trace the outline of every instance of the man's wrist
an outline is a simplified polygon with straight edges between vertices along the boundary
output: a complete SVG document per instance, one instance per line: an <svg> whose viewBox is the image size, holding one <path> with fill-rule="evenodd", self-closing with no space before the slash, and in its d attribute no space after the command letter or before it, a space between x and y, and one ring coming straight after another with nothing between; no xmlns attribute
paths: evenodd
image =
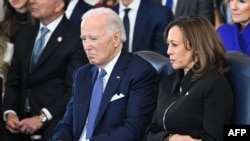
<svg viewBox="0 0 250 141"><path fill-rule="evenodd" d="M11 118L17 118L17 115L13 113L7 113L6 116L6 121Z"/></svg>
<svg viewBox="0 0 250 141"><path fill-rule="evenodd" d="M43 108L41 109L41 113L44 113L46 116L48 120L48 121L52 119L53 118L52 114L47 110L49 109Z"/></svg>
<svg viewBox="0 0 250 141"><path fill-rule="evenodd" d="M40 115L38 115L38 120L39 118L40 122L44 123L48 121L48 119L46 115L45 115L42 111Z"/></svg>
<svg viewBox="0 0 250 141"><path fill-rule="evenodd" d="M173 134L169 134L165 139L165 141L170 141L170 139Z"/></svg>
<svg viewBox="0 0 250 141"><path fill-rule="evenodd" d="M18 117L15 111L13 110L6 110L3 114L3 120L6 121L7 121L7 115L9 114L13 114L17 116L15 117Z"/></svg>

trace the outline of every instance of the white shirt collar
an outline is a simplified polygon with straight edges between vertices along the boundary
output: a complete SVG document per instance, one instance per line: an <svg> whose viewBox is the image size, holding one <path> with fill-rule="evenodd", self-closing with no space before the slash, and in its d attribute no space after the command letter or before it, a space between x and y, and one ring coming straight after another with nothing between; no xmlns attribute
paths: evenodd
<svg viewBox="0 0 250 141"><path fill-rule="evenodd" d="M133 2L129 4L128 8L127 6L126 8L120 0L119 13L122 12L120 11L124 12L124 9L129 8L132 10L138 10L141 2L141 0L133 0Z"/></svg>
<svg viewBox="0 0 250 141"><path fill-rule="evenodd" d="M46 26L49 30L51 34L52 32L53 34L53 32L58 25L61 21L63 17L63 15L60 16L55 20ZM45 26L45 24L44 26L42 22L40 22L40 29Z"/></svg>
<svg viewBox="0 0 250 141"><path fill-rule="evenodd" d="M107 76L108 79L110 75L119 57L121 53L121 50L113 59L108 65L104 68L107 73L107 75L105 77Z"/></svg>

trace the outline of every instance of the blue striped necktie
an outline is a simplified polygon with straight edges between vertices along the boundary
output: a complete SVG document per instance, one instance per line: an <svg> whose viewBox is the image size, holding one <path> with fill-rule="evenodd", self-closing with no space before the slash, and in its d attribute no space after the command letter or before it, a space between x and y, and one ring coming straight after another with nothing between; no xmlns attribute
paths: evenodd
<svg viewBox="0 0 250 141"><path fill-rule="evenodd" d="M36 43L35 44L35 48L34 46L32 57L31 64L31 68L35 65L39 58L43 50L45 40L45 36L49 31L50 30L46 27L42 27L40 32L41 32L40 36Z"/></svg>
<svg viewBox="0 0 250 141"><path fill-rule="evenodd" d="M106 72L103 68L99 73L99 74L95 82L93 89L91 100L90 104L88 117L87 128L86 139L90 139L92 136L94 131L96 118L98 113L102 97L103 93L103 79L106 74Z"/></svg>

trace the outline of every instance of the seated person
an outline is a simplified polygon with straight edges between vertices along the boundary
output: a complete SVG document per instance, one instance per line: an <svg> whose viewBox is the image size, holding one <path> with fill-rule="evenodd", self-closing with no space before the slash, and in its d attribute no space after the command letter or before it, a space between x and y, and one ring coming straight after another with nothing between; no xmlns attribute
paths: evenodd
<svg viewBox="0 0 250 141"><path fill-rule="evenodd" d="M73 92L72 96L67 106L67 109L63 119L58 123L51 141L85 141L89 140L102 141L137 141L142 140L147 126L151 121L154 110L156 106L158 91L158 74L151 64L137 55L130 53L123 49L123 41L126 37L123 24L119 16L114 11L109 8L100 7L100 8L93 9L85 13L82 18L81 29L81 37L84 48L90 63L79 68L74 73ZM98 72L105 74L97 77ZM95 83L99 82L99 86Z"/></svg>
<svg viewBox="0 0 250 141"><path fill-rule="evenodd" d="M148 127L146 132L145 141L185 141L189 140L196 141L223 141L223 126L230 123L233 109L233 94L228 80L224 74L229 69L225 65L226 52L224 46L217 36L213 26L208 20L199 16L191 16L189 17L180 17L168 25L164 33L164 37L169 46L167 52L173 68L177 71L161 80L157 107L152 122Z"/></svg>

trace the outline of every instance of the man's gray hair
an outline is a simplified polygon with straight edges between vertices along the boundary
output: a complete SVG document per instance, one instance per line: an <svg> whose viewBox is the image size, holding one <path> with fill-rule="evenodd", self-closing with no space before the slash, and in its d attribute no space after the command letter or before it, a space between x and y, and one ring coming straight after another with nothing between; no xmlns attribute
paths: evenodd
<svg viewBox="0 0 250 141"><path fill-rule="evenodd" d="M122 39L122 41L125 41L126 39L126 35L124 26L122 21L118 14L114 11L112 9L103 7L98 7L100 8L94 8L89 10L83 15L81 19L83 20L81 21L83 21L88 18L90 17L97 16L103 14L107 15L107 21L108 19L107 23L109 28L108 31L111 36L116 30L120 31Z"/></svg>

